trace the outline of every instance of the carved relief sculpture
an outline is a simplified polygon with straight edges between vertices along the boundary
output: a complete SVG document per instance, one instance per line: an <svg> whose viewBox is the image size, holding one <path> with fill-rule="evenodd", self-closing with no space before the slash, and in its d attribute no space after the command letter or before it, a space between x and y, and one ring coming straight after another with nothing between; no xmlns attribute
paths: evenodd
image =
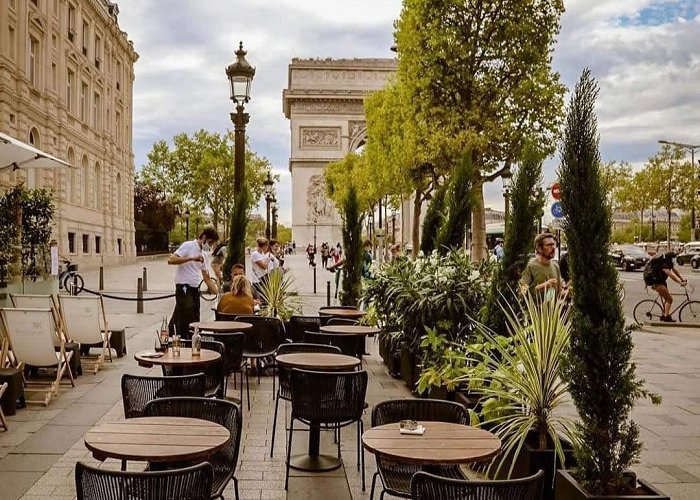
<svg viewBox="0 0 700 500"><path fill-rule="evenodd" d="M307 189L307 219L308 223L317 223L323 219L331 218L335 210L332 201L326 197L326 185L324 176L320 174L311 175Z"/></svg>
<svg viewBox="0 0 700 500"><path fill-rule="evenodd" d="M303 126L300 130L300 148L325 149L340 149L340 139L341 131L340 127L307 128Z"/></svg>

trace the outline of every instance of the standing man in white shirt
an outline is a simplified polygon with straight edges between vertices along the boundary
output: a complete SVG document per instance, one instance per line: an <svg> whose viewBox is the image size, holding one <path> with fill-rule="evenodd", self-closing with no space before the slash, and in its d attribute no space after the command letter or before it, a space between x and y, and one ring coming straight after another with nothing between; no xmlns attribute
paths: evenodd
<svg viewBox="0 0 700 500"><path fill-rule="evenodd" d="M218 232L213 228L209 227L204 229L196 240L184 242L168 259L168 264L178 266L175 277L176 293L176 305L169 324L170 333L174 334L173 327L177 328L177 333L183 338L190 338L189 323L200 321L200 299L199 284L203 278L210 293L218 293L217 285L211 280L204 257L204 252L210 252L212 247L219 239Z"/></svg>
<svg viewBox="0 0 700 500"><path fill-rule="evenodd" d="M269 253L269 243L267 239L262 237L257 239L257 249L251 254L252 272L253 276L252 283L255 290L260 294L260 284L265 281L268 273L272 267L272 262Z"/></svg>

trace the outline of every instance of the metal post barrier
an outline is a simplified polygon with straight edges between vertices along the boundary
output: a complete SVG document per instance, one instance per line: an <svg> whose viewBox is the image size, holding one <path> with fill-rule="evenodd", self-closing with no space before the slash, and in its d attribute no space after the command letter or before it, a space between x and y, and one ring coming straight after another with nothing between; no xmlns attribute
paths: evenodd
<svg viewBox="0 0 700 500"><path fill-rule="evenodd" d="M313 293L316 294L317 292L317 287L316 270L316 266L314 263L313 268L313 282L314 280L313 287Z"/></svg>
<svg viewBox="0 0 700 500"><path fill-rule="evenodd" d="M146 267L143 267L143 273L142 271L143 277L143 291L147 291L148 290L147 269Z"/></svg>
<svg viewBox="0 0 700 500"><path fill-rule="evenodd" d="M77 283L77 275L73 275L72 286L73 284L72 288L71 295L76 295L77 297L78 291L77 293L78 288Z"/></svg>
<svg viewBox="0 0 700 500"><path fill-rule="evenodd" d="M104 267L102 266L100 266L99 271L99 291L103 291L104 289Z"/></svg>
<svg viewBox="0 0 700 500"><path fill-rule="evenodd" d="M143 278L138 278L137 287L137 314L145 313L144 312L143 295Z"/></svg>
<svg viewBox="0 0 700 500"><path fill-rule="evenodd" d="M326 300L327 306L330 306L331 304L331 281L327 281L326 285L326 296L327 294Z"/></svg>

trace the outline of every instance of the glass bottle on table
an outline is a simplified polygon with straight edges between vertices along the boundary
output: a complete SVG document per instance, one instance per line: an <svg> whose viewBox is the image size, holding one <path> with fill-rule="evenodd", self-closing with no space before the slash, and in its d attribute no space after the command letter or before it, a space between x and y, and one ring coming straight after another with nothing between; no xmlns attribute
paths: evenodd
<svg viewBox="0 0 700 500"><path fill-rule="evenodd" d="M201 346L202 338L199 331L199 327L197 324L194 328L194 332L192 336L191 348L191 356L200 356L201 352Z"/></svg>
<svg viewBox="0 0 700 500"><path fill-rule="evenodd" d="M174 328L174 334L172 340L172 355L178 357L180 356L180 348L181 346L180 341L180 337L178 333L176 328Z"/></svg>

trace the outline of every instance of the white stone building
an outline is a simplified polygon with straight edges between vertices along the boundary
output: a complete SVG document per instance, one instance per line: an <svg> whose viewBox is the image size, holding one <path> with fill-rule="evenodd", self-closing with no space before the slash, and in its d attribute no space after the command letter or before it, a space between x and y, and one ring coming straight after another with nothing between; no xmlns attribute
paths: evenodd
<svg viewBox="0 0 700 500"><path fill-rule="evenodd" d="M24 182L27 187L44 187L53 189L57 211L54 232L61 255L84 265L92 266L135 256L133 210L134 159L132 148L133 67L138 57L132 44L117 24L118 6L107 0L1 0L0 5L0 131L33 145L74 165L73 169L16 171L3 170L0 174L0 190Z"/></svg>

